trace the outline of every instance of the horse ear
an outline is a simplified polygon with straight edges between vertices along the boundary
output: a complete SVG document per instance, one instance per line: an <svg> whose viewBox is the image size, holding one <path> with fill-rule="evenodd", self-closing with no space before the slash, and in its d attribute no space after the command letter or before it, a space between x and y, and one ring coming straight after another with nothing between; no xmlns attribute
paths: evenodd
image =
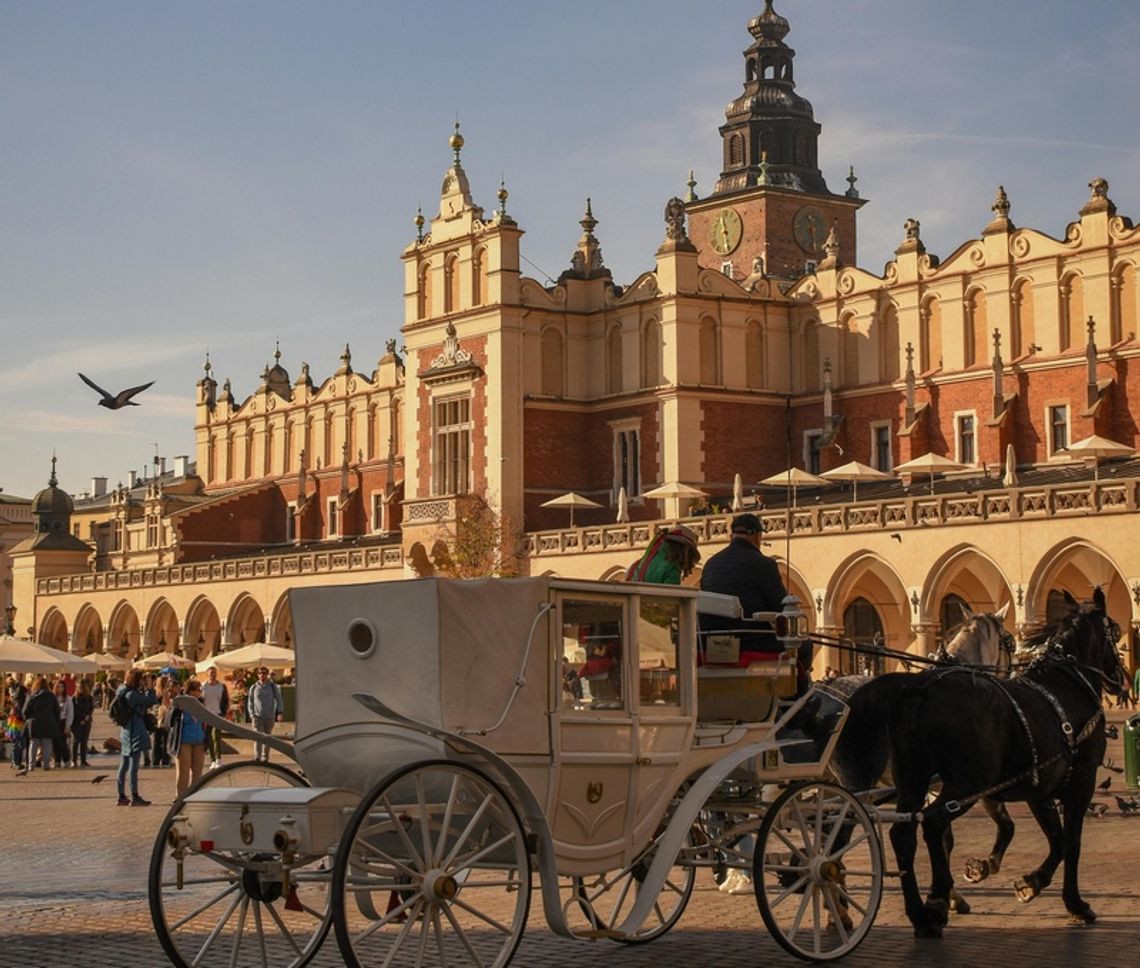
<svg viewBox="0 0 1140 968"><path fill-rule="evenodd" d="M1000 622L1004 622L1010 608L1010 604L1008 601L1002 608L994 613L994 617Z"/></svg>
<svg viewBox="0 0 1140 968"><path fill-rule="evenodd" d="M973 618L976 613L973 612L965 602L961 602L960 606L964 622L968 622Z"/></svg>
<svg viewBox="0 0 1140 968"><path fill-rule="evenodd" d="M1102 589L1099 585L1094 589L1093 596L1093 601L1098 610L1103 611L1107 611L1107 607L1106 598Z"/></svg>
<svg viewBox="0 0 1140 968"><path fill-rule="evenodd" d="M1079 604L1076 599L1072 596L1068 590L1063 590L1063 599L1067 607L1071 609L1075 609L1079 608Z"/></svg>

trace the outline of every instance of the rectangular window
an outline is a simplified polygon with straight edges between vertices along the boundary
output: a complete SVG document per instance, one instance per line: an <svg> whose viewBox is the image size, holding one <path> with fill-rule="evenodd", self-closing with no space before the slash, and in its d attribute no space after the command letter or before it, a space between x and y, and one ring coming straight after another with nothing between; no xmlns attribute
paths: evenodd
<svg viewBox="0 0 1140 968"><path fill-rule="evenodd" d="M159 546L159 523L157 518L151 516L147 518L147 536L146 534L147 547L152 548Z"/></svg>
<svg viewBox="0 0 1140 968"><path fill-rule="evenodd" d="M465 395L436 400L433 407L433 430L434 438L433 461L433 494L438 495L463 494L470 490L471 436L470 397Z"/></svg>
<svg viewBox="0 0 1140 968"><path fill-rule="evenodd" d="M614 467L613 488L614 500L622 487L626 490L627 499L633 500L641 494L640 467L640 450L639 429L635 428L615 430L614 443Z"/></svg>
<svg viewBox="0 0 1140 968"><path fill-rule="evenodd" d="M804 266L804 272L806 275L815 274L817 270L817 262L814 260L806 260Z"/></svg>
<svg viewBox="0 0 1140 968"><path fill-rule="evenodd" d="M893 461L891 431L891 423L877 423L871 425L872 437L872 465L875 469L885 472L890 472L893 467Z"/></svg>
<svg viewBox="0 0 1140 968"><path fill-rule="evenodd" d="M680 705L678 677L678 637L681 631L681 604L677 599L642 596L640 600L637 629L640 690L639 703L644 706Z"/></svg>
<svg viewBox="0 0 1140 968"><path fill-rule="evenodd" d="M1067 405L1050 405L1048 409L1049 431L1049 452L1050 456L1067 448L1069 444L1069 421Z"/></svg>
<svg viewBox="0 0 1140 968"><path fill-rule="evenodd" d="M284 525L285 541L290 542L294 541L296 536L295 523L295 518L296 504L291 502L286 505Z"/></svg>
<svg viewBox="0 0 1140 968"><path fill-rule="evenodd" d="M821 467L820 453L818 445L822 437L822 430L804 431L804 446L803 453L805 470L813 474L819 474Z"/></svg>
<svg viewBox="0 0 1140 968"><path fill-rule="evenodd" d="M338 527L338 515L337 498L328 499L327 506L327 528L326 533L328 537L334 537L339 534Z"/></svg>
<svg viewBox="0 0 1140 968"><path fill-rule="evenodd" d="M562 650L561 663L563 708L576 709L623 709L623 678L624 648L623 606L620 602L566 599L562 603Z"/></svg>
<svg viewBox="0 0 1140 968"><path fill-rule="evenodd" d="M723 275L730 279L734 279L734 269L732 261L724 261L721 266L721 271Z"/></svg>
<svg viewBox="0 0 1140 968"><path fill-rule="evenodd" d="M964 464L972 464L976 462L975 419L974 414L963 414L957 416L956 421L958 457L958 462Z"/></svg>
<svg viewBox="0 0 1140 968"><path fill-rule="evenodd" d="M377 491L372 493L372 510L371 514L372 522L372 530L375 532L382 532L384 524L384 519L383 515L384 507L383 492Z"/></svg>

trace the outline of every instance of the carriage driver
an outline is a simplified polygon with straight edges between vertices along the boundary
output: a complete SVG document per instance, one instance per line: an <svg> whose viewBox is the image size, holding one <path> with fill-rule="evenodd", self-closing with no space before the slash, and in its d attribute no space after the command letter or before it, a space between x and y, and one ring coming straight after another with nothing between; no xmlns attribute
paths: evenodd
<svg viewBox="0 0 1140 968"><path fill-rule="evenodd" d="M731 524L731 540L728 546L710 558L704 566L700 584L702 590L737 596L746 616L759 611L781 611L787 592L775 561L761 551L762 526L758 516L748 512L735 515ZM757 623L758 627L767 631L741 636L741 666L753 659L773 657L782 651L780 643L776 640L768 623ZM807 643L800 651L798 659L798 692L802 694L810 685L811 646ZM718 621L709 616L701 616L702 631L715 631Z"/></svg>

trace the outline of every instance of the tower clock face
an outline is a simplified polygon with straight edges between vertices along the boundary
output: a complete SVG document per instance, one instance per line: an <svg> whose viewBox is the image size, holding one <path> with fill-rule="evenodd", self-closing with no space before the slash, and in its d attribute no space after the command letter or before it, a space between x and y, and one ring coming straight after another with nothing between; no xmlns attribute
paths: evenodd
<svg viewBox="0 0 1140 968"><path fill-rule="evenodd" d="M819 209L810 204L799 209L794 218L793 228L795 240L804 251L813 254L821 250L828 233L828 225L825 217Z"/></svg>
<svg viewBox="0 0 1140 968"><path fill-rule="evenodd" d="M715 251L722 256L732 253L739 245L742 235L743 228L742 221L738 213L732 209L726 208L718 212L713 218L710 228L710 241Z"/></svg>

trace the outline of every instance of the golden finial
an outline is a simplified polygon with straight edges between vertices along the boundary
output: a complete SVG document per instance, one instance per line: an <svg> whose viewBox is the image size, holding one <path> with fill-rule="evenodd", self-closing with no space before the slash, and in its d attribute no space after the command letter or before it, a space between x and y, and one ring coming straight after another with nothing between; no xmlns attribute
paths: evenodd
<svg viewBox="0 0 1140 968"><path fill-rule="evenodd" d="M417 211L413 221L416 227L417 233L417 242L423 242L423 227L425 220L420 206L417 206Z"/></svg>
<svg viewBox="0 0 1140 968"><path fill-rule="evenodd" d="M460 163L460 154L461 150L464 145L464 139L460 133L460 123L457 116L454 126L454 133L449 140L449 144L455 153L455 164L457 167Z"/></svg>
<svg viewBox="0 0 1140 968"><path fill-rule="evenodd" d="M279 340L275 340L275 353L274 355L275 363L279 363L281 355L279 344Z"/></svg>
<svg viewBox="0 0 1140 968"><path fill-rule="evenodd" d="M497 197L500 204L500 211L499 209L500 218L505 218L507 214L506 209L506 205L509 193L505 186L505 179L501 179L500 187L497 193Z"/></svg>

